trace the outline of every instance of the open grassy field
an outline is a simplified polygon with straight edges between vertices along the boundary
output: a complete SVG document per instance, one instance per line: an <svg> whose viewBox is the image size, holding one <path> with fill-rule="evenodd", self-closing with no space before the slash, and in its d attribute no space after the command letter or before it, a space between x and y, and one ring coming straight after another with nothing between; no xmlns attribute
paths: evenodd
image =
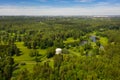
<svg viewBox="0 0 120 80"><path fill-rule="evenodd" d="M34 57L30 57L29 54L30 53L32 49L27 49L29 48L25 47L23 42L17 42L15 43L20 50L21 54L20 56L13 56L14 59L16 63L20 63L19 65L19 69L17 70L20 70L26 68L30 71L32 71L33 67L36 63L36 60L35 62ZM44 55L46 52L46 50L37 49L37 50L39 53L40 54ZM25 63L25 65L20 65L23 63ZM42 57L43 59L45 58L43 57Z"/></svg>
<svg viewBox="0 0 120 80"><path fill-rule="evenodd" d="M106 46L108 43L108 39L105 37L100 37L100 43L104 46Z"/></svg>
<svg viewBox="0 0 120 80"><path fill-rule="evenodd" d="M79 41L79 39L76 39L76 40L71 37L69 39L68 37L66 41L63 42L66 43L73 43L71 42Z"/></svg>
<svg viewBox="0 0 120 80"><path fill-rule="evenodd" d="M21 51L21 55L19 56L13 56L14 59L16 63L20 63L19 66L19 69L17 70L20 70L24 68L26 68L30 71L32 71L33 67L36 63L37 62L33 61L33 58L29 56L30 50L31 49L29 49L23 45L23 42L17 42L15 43L20 50ZM20 65L20 64L24 63L26 64L24 65Z"/></svg>

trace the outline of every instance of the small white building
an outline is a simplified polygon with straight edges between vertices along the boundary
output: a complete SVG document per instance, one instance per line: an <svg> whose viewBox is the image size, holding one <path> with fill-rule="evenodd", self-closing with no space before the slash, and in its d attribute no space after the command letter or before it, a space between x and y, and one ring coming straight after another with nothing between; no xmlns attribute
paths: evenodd
<svg viewBox="0 0 120 80"><path fill-rule="evenodd" d="M56 51L55 55L56 54L61 54L62 53L62 49L60 48L56 48L55 52Z"/></svg>

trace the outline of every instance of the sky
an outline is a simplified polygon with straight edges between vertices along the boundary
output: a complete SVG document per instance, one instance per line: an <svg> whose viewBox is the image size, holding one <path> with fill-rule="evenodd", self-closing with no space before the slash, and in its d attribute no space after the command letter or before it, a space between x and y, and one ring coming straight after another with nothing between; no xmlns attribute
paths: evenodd
<svg viewBox="0 0 120 80"><path fill-rule="evenodd" d="M76 16L81 15L120 15L120 0L0 0L0 15L24 15L33 16L50 15L54 16L65 15L78 15Z"/></svg>

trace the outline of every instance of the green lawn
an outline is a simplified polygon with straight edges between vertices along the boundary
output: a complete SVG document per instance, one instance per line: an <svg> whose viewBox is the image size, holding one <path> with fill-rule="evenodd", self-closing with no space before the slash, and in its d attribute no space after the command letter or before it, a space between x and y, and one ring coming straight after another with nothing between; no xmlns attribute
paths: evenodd
<svg viewBox="0 0 120 80"><path fill-rule="evenodd" d="M33 67L36 63L37 62L33 61L33 58L29 56L30 50L31 49L29 49L23 45L23 42L17 42L15 43L20 50L21 51L21 55L19 56L13 56L13 57L15 61L15 62L20 63L19 65L19 69L14 72L16 72L24 68L26 68L30 71L31 71ZM25 63L25 65L21 65L21 63Z"/></svg>
<svg viewBox="0 0 120 80"><path fill-rule="evenodd" d="M19 68L21 68L17 70L20 70L26 68L30 71L32 71L33 67L36 63L34 60L34 57L30 57L29 54L31 50L32 49L27 49L29 48L25 47L23 42L17 42L15 43L20 50L21 52L20 51L21 55L19 56L13 56L13 57L15 61L16 62L22 64L20 63L25 63L25 65L19 65ZM46 50L37 49L37 52L38 50L40 54L44 55L46 52ZM43 59L42 60L46 57L42 57Z"/></svg>
<svg viewBox="0 0 120 80"><path fill-rule="evenodd" d="M14 59L16 63L19 63L19 67L18 65L19 69L15 70L13 74L15 75L15 74L20 72L18 71L20 71L25 68L30 72L34 71L33 70L33 68L36 63L35 59L34 61L35 57L30 57L29 54L32 49L27 49L29 48L25 47L23 42L17 42L15 43L20 50L21 51L21 55L19 56L13 56ZM43 61L39 63L43 64L45 62L49 62L50 66L53 67L54 63L53 58L48 58L50 59L46 58L46 53L47 49L37 49L37 50L39 53L40 54L43 56L39 56L42 58L39 60ZM25 65L20 65L23 63L25 63Z"/></svg>
<svg viewBox="0 0 120 80"><path fill-rule="evenodd" d="M79 39L76 39L76 40L71 37L72 38L67 38L67 40L63 42L66 43L71 43L77 41L79 41Z"/></svg>
<svg viewBox="0 0 120 80"><path fill-rule="evenodd" d="M14 56L14 60L17 61L29 61L34 60L29 56L30 50L31 49L29 49L23 45L23 42L16 42L17 47L20 49L21 53L21 55L19 56Z"/></svg>
<svg viewBox="0 0 120 80"><path fill-rule="evenodd" d="M108 39L105 37L100 37L100 43L104 46L106 46L108 43Z"/></svg>

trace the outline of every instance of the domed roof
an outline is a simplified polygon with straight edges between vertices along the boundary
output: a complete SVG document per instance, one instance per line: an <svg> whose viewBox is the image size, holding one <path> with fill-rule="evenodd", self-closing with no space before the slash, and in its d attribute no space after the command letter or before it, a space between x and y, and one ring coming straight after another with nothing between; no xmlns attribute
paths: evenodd
<svg viewBox="0 0 120 80"><path fill-rule="evenodd" d="M62 51L62 49L60 48L56 48L56 51Z"/></svg>
<svg viewBox="0 0 120 80"><path fill-rule="evenodd" d="M56 54L58 54L62 53L62 49L60 48L56 48L55 52L56 50Z"/></svg>

